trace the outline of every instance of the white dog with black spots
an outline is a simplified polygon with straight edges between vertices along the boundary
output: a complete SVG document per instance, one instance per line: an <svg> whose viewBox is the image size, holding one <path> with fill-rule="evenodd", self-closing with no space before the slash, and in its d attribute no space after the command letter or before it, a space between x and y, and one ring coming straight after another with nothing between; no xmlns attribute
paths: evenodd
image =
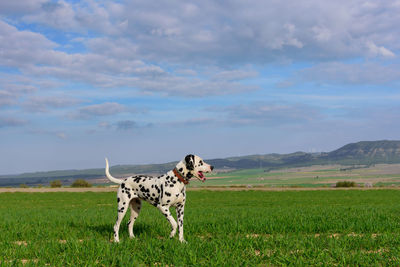
<svg viewBox="0 0 400 267"><path fill-rule="evenodd" d="M128 229L130 238L134 238L133 229L134 223L140 212L142 199L157 207L170 223L172 228L170 235L171 238L175 236L177 228L179 229L179 238L180 242L186 242L183 235L183 227L184 209L186 197L185 188L191 178L194 177L204 182L206 178L203 173L208 173L212 171L214 167L204 162L200 157L193 155L187 155L183 160L178 163L174 169L161 176L155 177L142 175L129 177L125 179L119 179L115 178L110 174L108 161L106 158L106 163L105 174L109 180L120 185L117 192L118 212L117 220L114 226L114 241L119 243L119 230L121 222L130 206L131 210L131 215L128 224ZM177 216L178 225L169 210L171 206L175 207Z"/></svg>

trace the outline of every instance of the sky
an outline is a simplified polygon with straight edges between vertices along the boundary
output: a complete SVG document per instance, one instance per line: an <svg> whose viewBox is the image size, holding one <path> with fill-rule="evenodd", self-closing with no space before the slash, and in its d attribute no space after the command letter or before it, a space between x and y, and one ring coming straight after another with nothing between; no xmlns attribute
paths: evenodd
<svg viewBox="0 0 400 267"><path fill-rule="evenodd" d="M57 0L0 1L0 174L9 174L64 169L100 168L104 166L104 157L108 157L111 165L124 164L163 163L182 159L186 154L193 153L207 159L254 154L331 151L351 142L370 140L400 140L400 1L383 1L343 0L331 1L309 0L304 1L248 0L159 1Z"/></svg>

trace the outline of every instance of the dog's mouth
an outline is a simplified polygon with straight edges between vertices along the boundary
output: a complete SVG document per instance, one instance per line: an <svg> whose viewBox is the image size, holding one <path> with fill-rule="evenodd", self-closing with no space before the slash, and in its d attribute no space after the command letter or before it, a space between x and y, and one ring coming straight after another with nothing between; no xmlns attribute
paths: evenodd
<svg viewBox="0 0 400 267"><path fill-rule="evenodd" d="M200 180L203 182L207 179L206 178L203 173L202 171L199 171L197 176L199 179Z"/></svg>

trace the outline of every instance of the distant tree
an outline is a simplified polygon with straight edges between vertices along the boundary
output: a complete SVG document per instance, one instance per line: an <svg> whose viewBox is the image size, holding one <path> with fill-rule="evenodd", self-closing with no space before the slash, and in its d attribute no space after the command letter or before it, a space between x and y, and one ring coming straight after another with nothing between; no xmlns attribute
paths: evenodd
<svg viewBox="0 0 400 267"><path fill-rule="evenodd" d="M71 186L74 187L92 187L92 184L88 183L86 180L80 179L76 179L72 184Z"/></svg>
<svg viewBox="0 0 400 267"><path fill-rule="evenodd" d="M29 187L25 184L20 184L19 187L22 188L27 188Z"/></svg>
<svg viewBox="0 0 400 267"><path fill-rule="evenodd" d="M357 186L355 182L353 181L340 181L336 183L336 187L355 187Z"/></svg>
<svg viewBox="0 0 400 267"><path fill-rule="evenodd" d="M58 188L62 186L62 184L60 180L54 180L50 182L50 187L53 188Z"/></svg>

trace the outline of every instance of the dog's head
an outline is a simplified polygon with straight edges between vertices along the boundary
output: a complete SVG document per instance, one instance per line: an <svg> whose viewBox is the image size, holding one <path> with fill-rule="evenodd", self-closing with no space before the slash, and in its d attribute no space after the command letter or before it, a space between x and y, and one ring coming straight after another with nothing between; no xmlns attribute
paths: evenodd
<svg viewBox="0 0 400 267"><path fill-rule="evenodd" d="M189 179L193 177L195 177L203 182L206 180L204 173L210 173L214 168L214 167L204 162L204 160L198 156L190 154L177 164L176 168L185 178Z"/></svg>

